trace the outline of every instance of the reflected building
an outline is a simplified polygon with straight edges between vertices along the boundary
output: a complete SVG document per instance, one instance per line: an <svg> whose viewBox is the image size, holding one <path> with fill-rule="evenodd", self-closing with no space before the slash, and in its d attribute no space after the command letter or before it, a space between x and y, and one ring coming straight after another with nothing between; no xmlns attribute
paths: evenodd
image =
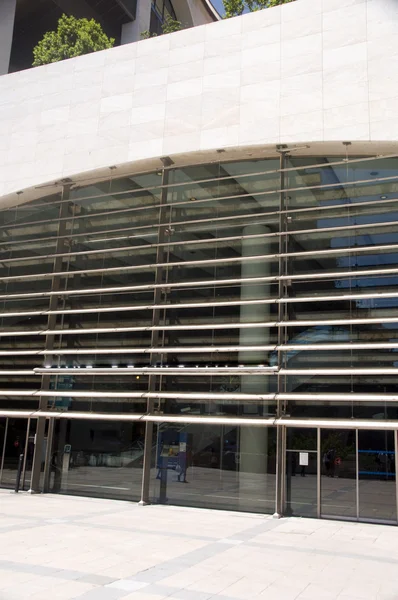
<svg viewBox="0 0 398 600"><path fill-rule="evenodd" d="M249 43L277 27L283 32L279 48L282 66L292 42L284 28L309 1L297 2L193 30L195 44L182 32L92 55L103 77L100 98L73 103L82 90L72 86L66 110L40 107L8 135L14 140L38 120L42 139L33 142L35 170L28 173L21 161L4 185L1 202L0 361L0 398L1 486L13 486L19 454L24 454L23 481L34 492L53 492L266 513L397 523L397 485L395 467L398 422L397 365L398 150L387 123L373 122L360 101L322 109L322 135L312 128L315 114L294 113L307 92L296 89L287 103L291 74L278 80L282 96L271 96L280 130L272 135L269 121L256 116L256 132L250 117L259 102L250 95L274 88L269 82L247 83L249 69L241 69L235 96L234 69L213 76L221 58L213 53L225 40L225 66L231 53L227 40L232 34L244 57ZM115 74L113 91L106 81L118 67L121 51L138 75L163 52L169 62L164 104L146 105L156 83L138 77L130 92ZM398 10L389 0L371 0L340 11L359 20L370 9L389 14L391 31L398 28ZM29 82L47 86L69 62L74 73L93 72L87 56L29 74ZM62 159L57 163L57 143L52 142L48 121L62 115L55 128L65 132ZM335 10L324 11L323 26L340 49ZM368 137L352 131L360 110L366 112ZM322 104L334 103L325 91L336 70L324 67ZM5 76L0 83L11 98L26 81L19 73L9 93ZM367 93L374 89L376 57L368 65ZM368 29L367 46L370 52L382 34ZM202 65L190 65L194 46L201 46ZM291 142L282 132L291 106ZM95 135L84 132L99 110ZM192 69L202 81L193 96ZM217 124L207 110L211 99L217 116ZM162 113L161 138L153 138ZM331 118L340 119L339 129L327 126ZM342 71L349 89L350 66ZM43 143L55 153L55 158L45 154ZM222 129L222 117L232 123Z"/></svg>

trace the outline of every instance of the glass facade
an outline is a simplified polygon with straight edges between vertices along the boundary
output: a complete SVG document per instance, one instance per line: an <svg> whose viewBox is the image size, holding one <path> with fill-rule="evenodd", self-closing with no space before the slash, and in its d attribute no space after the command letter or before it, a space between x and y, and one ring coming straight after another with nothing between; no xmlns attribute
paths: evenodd
<svg viewBox="0 0 398 600"><path fill-rule="evenodd" d="M284 513L396 521L395 464L395 425L397 420L398 234L398 157L301 157L283 153L281 157L164 168L158 171L63 187L62 193L1 210L0 349L0 410L46 411L47 421L53 413L57 422L38 426L38 436L46 440L36 464L45 488L56 490L139 500L146 489L146 500L273 513L280 494ZM8 436L0 422L0 442L11 455L10 436L18 435L10 417ZM353 420L352 428L338 427L338 420ZM4 458L2 486L9 470ZM379 485L382 507L373 492Z"/></svg>

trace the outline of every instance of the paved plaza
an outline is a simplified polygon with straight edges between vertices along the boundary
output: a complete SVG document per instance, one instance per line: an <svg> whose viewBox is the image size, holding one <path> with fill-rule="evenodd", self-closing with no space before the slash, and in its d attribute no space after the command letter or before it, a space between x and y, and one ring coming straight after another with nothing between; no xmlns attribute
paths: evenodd
<svg viewBox="0 0 398 600"><path fill-rule="evenodd" d="M7 490L0 490L0 600L46 600L59 599L104 600L236 600L300 600L357 599L398 600L398 529L390 526L295 518L276 520L269 516L166 506L140 506L128 502L67 496L15 494Z"/></svg>

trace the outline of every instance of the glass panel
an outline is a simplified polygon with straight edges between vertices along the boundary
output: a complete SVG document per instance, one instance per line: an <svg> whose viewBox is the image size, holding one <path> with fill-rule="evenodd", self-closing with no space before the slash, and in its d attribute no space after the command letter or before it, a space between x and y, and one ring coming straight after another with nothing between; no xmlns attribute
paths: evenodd
<svg viewBox="0 0 398 600"><path fill-rule="evenodd" d="M318 500L317 495L317 429L309 429L287 428L286 456L286 505L285 514L290 515L308 517L316 517Z"/></svg>
<svg viewBox="0 0 398 600"><path fill-rule="evenodd" d="M140 500L143 457L144 425L126 422L86 421L63 421L57 423L54 439L50 485L50 491L78 495L83 495L117 499Z"/></svg>
<svg viewBox="0 0 398 600"><path fill-rule="evenodd" d="M258 427L244 427L193 425L178 426L165 424L160 424L157 433L156 460L152 470L151 496L154 502L256 512L273 513L275 508L275 476L276 432L274 428Z"/></svg>
<svg viewBox="0 0 398 600"><path fill-rule="evenodd" d="M363 520L383 520L395 523L397 519L396 504L396 463L394 437L393 431L359 431L358 453L359 471L359 517Z"/></svg>
<svg viewBox="0 0 398 600"><path fill-rule="evenodd" d="M24 454L27 429L27 419L18 419L8 418L8 431L6 440L3 471L1 485L6 488L14 488L17 474L19 458L21 454Z"/></svg>
<svg viewBox="0 0 398 600"><path fill-rule="evenodd" d="M322 469L321 486L321 514L326 517L334 516L356 518L357 514L356 499L356 441L355 430L321 430Z"/></svg>

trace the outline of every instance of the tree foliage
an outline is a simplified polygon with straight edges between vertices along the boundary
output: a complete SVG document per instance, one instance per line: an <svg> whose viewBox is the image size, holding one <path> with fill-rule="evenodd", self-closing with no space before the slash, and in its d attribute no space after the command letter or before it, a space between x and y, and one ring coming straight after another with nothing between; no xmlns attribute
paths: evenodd
<svg viewBox="0 0 398 600"><path fill-rule="evenodd" d="M182 26L181 22L172 18L169 14L165 19L162 25L162 30L164 34L175 32L181 30Z"/></svg>
<svg viewBox="0 0 398 600"><path fill-rule="evenodd" d="M107 36L102 29L101 25L93 19L89 20L85 18L77 19L73 16L68 16L64 14L59 20L57 30L46 33L33 50L34 61L33 66L45 65L51 63L113 47L115 40Z"/></svg>
<svg viewBox="0 0 398 600"><path fill-rule="evenodd" d="M252 12L260 9L269 8L284 4L295 1L296 0L223 0L223 3L225 11L225 17L227 18L237 16L241 14L246 11Z"/></svg>

